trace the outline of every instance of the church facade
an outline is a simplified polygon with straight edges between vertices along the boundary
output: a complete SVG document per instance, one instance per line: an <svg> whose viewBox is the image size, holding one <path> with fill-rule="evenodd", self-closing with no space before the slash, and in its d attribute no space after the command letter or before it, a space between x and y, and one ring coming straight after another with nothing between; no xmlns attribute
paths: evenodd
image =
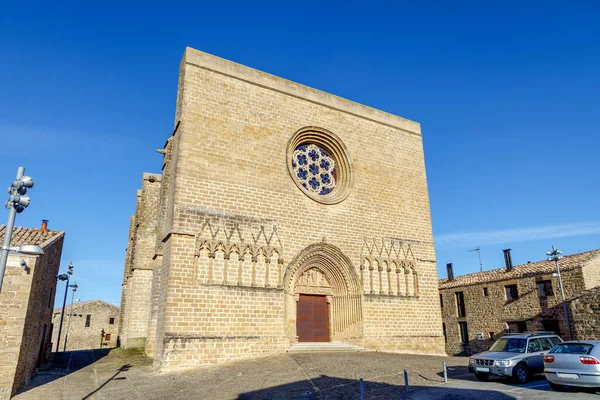
<svg viewBox="0 0 600 400"><path fill-rule="evenodd" d="M285 351L298 342L342 342L368 349L444 355L444 342L421 130L417 123L241 65L187 47L180 68L174 130L159 153L163 154L162 174L144 173L135 214L131 218L123 284L119 341L125 347L144 347L159 369L168 370Z"/></svg>

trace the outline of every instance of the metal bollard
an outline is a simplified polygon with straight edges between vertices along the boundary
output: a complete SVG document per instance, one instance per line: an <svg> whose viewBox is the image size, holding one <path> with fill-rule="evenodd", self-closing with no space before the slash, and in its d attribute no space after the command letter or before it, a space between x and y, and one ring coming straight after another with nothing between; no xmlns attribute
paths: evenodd
<svg viewBox="0 0 600 400"><path fill-rule="evenodd" d="M443 365L444 382L444 383L448 383L447 372L447 366L445 361L444 360Z"/></svg>
<svg viewBox="0 0 600 400"><path fill-rule="evenodd" d="M360 378L360 400L364 400L364 383L363 378Z"/></svg>
<svg viewBox="0 0 600 400"><path fill-rule="evenodd" d="M405 386L405 390L408 394L409 390L408 373L406 369L404 369L404 374Z"/></svg>

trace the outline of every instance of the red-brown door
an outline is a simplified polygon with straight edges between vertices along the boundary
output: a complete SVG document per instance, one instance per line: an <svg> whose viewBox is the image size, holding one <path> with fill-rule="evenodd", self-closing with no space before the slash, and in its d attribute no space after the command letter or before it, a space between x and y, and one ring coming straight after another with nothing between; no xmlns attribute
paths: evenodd
<svg viewBox="0 0 600 400"><path fill-rule="evenodd" d="M299 338L299 342L329 342L329 330L328 307L325 296L305 295L300 294L297 304L297 334Z"/></svg>

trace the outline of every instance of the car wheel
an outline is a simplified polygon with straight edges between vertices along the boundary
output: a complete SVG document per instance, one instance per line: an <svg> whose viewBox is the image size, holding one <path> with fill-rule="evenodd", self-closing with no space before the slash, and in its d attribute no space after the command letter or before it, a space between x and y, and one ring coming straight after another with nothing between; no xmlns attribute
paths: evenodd
<svg viewBox="0 0 600 400"><path fill-rule="evenodd" d="M484 382L489 380L489 374L485 373L475 373L476 378L480 381L484 381Z"/></svg>
<svg viewBox="0 0 600 400"><path fill-rule="evenodd" d="M557 391L563 391L565 386L557 384L550 382L548 382L552 390Z"/></svg>
<svg viewBox="0 0 600 400"><path fill-rule="evenodd" d="M526 366L522 364L518 364L514 369L513 373L513 377L517 383L521 384L525 384L527 382L528 378L528 370Z"/></svg>

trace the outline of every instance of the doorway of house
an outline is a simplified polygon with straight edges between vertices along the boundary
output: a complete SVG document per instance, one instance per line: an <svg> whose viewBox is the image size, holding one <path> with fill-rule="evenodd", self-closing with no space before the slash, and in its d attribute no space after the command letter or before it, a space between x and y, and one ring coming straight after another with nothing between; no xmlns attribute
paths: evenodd
<svg viewBox="0 0 600 400"><path fill-rule="evenodd" d="M297 304L297 308L296 329L299 342L329 342L330 338L329 327L329 315L328 304L326 300L326 296L300 294Z"/></svg>

